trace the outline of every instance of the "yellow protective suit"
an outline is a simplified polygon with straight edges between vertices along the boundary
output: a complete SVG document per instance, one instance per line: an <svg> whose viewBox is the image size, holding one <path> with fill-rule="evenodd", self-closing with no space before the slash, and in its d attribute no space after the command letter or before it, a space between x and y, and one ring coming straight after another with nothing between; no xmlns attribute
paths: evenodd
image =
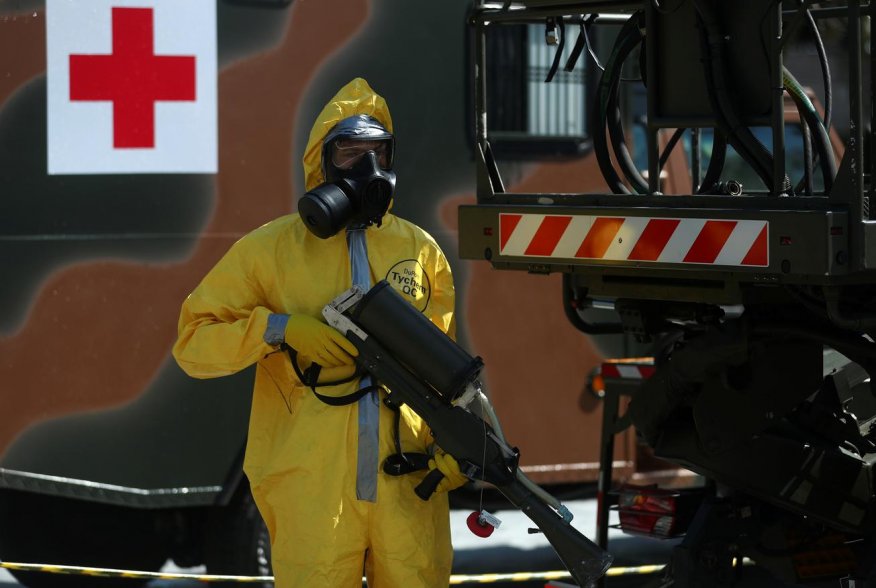
<svg viewBox="0 0 876 588"><path fill-rule="evenodd" d="M344 231L324 241L311 234L296 213L274 220L238 240L183 304L174 358L191 377L207 378L230 374L257 362L256 376L244 468L258 506L271 534L273 567L278 588L361 586L363 563L370 588L447 586L452 559L447 494L436 494L428 501L421 501L413 491L426 472L395 477L379 472L376 503L356 499L358 421L355 404L334 407L323 403L297 380L287 355L263 340L270 313L307 314L320 319L322 306L351 286L351 268ZM380 227L371 226L365 231L372 284L384 278L444 331L454 336L454 289L449 264L435 241L422 228L388 213ZM391 131L391 120L385 102L360 78L342 88L321 113L313 127L303 160L308 190L323 182L321 155L323 138L339 120L357 114L370 114ZM402 406L400 434L403 451L425 452L432 441L428 428L417 416ZM379 463L394 452L394 413L381 404L379 422ZM325 390L336 396L356 391L356 382L341 385L349 390Z"/></svg>

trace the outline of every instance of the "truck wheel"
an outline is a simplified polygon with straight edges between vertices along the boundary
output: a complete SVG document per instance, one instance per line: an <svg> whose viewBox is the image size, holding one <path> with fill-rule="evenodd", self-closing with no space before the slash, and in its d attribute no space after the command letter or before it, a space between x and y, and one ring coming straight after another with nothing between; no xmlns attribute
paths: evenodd
<svg viewBox="0 0 876 588"><path fill-rule="evenodd" d="M129 508L106 505L83 501L14 491L0 493L0 559L7 562L37 563L151 571L158 571L168 558L163 544L154 528L155 513ZM108 578L40 572L11 571L18 581L29 588L132 588L146 584L149 579Z"/></svg>
<svg viewBox="0 0 876 588"><path fill-rule="evenodd" d="M252 497L249 486L244 479L228 506L216 508L210 513L207 524L207 534L205 542L205 562L208 574L215 575L272 576L270 539L268 531ZM212 584L223 588L240 586L235 583ZM256 586L268 588L274 586L271 581Z"/></svg>

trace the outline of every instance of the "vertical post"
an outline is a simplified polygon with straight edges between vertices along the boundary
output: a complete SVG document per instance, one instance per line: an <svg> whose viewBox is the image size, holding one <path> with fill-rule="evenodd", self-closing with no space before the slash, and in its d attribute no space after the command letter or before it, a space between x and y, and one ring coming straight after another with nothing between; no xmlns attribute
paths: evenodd
<svg viewBox="0 0 876 588"><path fill-rule="evenodd" d="M658 136L659 128L654 121L658 120L657 104L659 99L657 90L658 70L657 59L652 58L658 54L656 35L658 14L648 1L646 2L645 23L646 29L645 42L647 54L652 57L646 60L646 66L649 83L646 88L647 93L646 149L648 160L648 193L653 194L660 191L660 177Z"/></svg>
<svg viewBox="0 0 876 588"><path fill-rule="evenodd" d="M475 17L475 65L474 78L476 143L485 151L487 138L486 103L486 25L482 18Z"/></svg>
<svg viewBox="0 0 876 588"><path fill-rule="evenodd" d="M701 176L700 142L701 134L701 130L698 126L691 129L691 163L692 193L696 194L700 188Z"/></svg>
<svg viewBox="0 0 876 588"><path fill-rule="evenodd" d="M475 139L477 162L477 194L478 202L492 199L496 192L504 191L488 144L487 117L487 105L486 42L486 31L487 23L482 13L476 13L472 18L472 23L475 27L474 40L474 67L473 78L475 117Z"/></svg>
<svg viewBox="0 0 876 588"><path fill-rule="evenodd" d="M873 23L876 22L876 2L871 0L868 4L868 13L870 20L869 48L868 55L870 62L870 93L868 102L870 106L868 119L869 125L867 140L869 148L869 161L864 162L862 157L862 164L869 180L869 189L866 194L868 200L867 213L862 220L867 221L871 218L869 210L871 204L870 200L873 194L874 178L876 178L876 149L873 148L876 141L876 122L873 117L876 113L876 107L873 106L876 99L876 86L874 82L876 74L876 60L873 53L876 48L874 40Z"/></svg>
<svg viewBox="0 0 876 588"><path fill-rule="evenodd" d="M611 489L612 481L615 434L615 427L619 410L619 393L613 390L613 386L606 385L603 401L603 412L600 447L600 466L597 483L597 527L596 531L597 543L601 548L606 549L608 541L608 518L609 506L606 496Z"/></svg>
<svg viewBox="0 0 876 588"><path fill-rule="evenodd" d="M649 193L653 194L660 191L660 177L661 169L659 163L659 151L658 138L659 128L654 128L653 129L649 122L646 128L648 160L648 169L649 175L648 179L649 187Z"/></svg>
<svg viewBox="0 0 876 588"><path fill-rule="evenodd" d="M860 0L850 0L848 4L849 58L849 107L850 121L848 145L845 156L851 158L851 173L850 184L851 192L848 196L849 207L850 243L850 265L855 271L866 267L864 240L864 210L862 165L863 137L862 121L863 117L862 100L862 63L861 20Z"/></svg>
<svg viewBox="0 0 876 588"><path fill-rule="evenodd" d="M597 482L596 544L603 549L607 551L608 541L608 527L610 502L608 496L612 486L616 422L618 418L620 395L615 386L606 384L603 400L603 413L600 444L600 464ZM605 588L605 577L603 576L597 581L597 588Z"/></svg>

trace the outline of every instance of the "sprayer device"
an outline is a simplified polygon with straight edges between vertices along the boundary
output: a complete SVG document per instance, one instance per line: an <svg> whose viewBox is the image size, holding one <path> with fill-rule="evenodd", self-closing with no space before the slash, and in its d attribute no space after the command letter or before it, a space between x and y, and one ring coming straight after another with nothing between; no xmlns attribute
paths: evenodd
<svg viewBox="0 0 876 588"><path fill-rule="evenodd" d="M518 468L519 451L507 443L478 378L483 366L481 358L471 356L409 303L385 279L366 292L355 286L337 297L322 310L326 321L355 345L359 352L355 362L387 388L389 396L396 405L406 404L427 423L438 446L457 460L462 473L469 478L493 485L516 507L529 517L545 536L575 580L582 586L588 586L603 575L612 562L613 557L571 526L571 513L554 498L526 477ZM429 473L415 491L421 499L428 500L444 475L436 469ZM480 402L481 413L487 415L489 421L468 409L476 399Z"/></svg>

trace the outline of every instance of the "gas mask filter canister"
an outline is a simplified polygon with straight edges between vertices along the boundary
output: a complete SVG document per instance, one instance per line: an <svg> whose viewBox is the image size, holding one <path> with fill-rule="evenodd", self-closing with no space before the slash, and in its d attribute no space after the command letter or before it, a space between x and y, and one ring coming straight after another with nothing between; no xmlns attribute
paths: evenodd
<svg viewBox="0 0 876 588"><path fill-rule="evenodd" d="M328 135L324 152L324 170L327 181L303 195L298 204L298 210L308 229L319 238L329 238L349 226L368 226L372 224L379 226L390 204L396 181L396 174L390 169L392 150L392 136L381 126L376 130L377 122L369 117L351 117L356 128L348 134L343 132L343 126L350 118L338 124L342 132ZM368 150L354 156L354 162L348 167L340 167L331 154L334 143L338 138L354 144L358 140L373 142L386 141L379 156L375 150ZM362 131L363 122L370 127Z"/></svg>

